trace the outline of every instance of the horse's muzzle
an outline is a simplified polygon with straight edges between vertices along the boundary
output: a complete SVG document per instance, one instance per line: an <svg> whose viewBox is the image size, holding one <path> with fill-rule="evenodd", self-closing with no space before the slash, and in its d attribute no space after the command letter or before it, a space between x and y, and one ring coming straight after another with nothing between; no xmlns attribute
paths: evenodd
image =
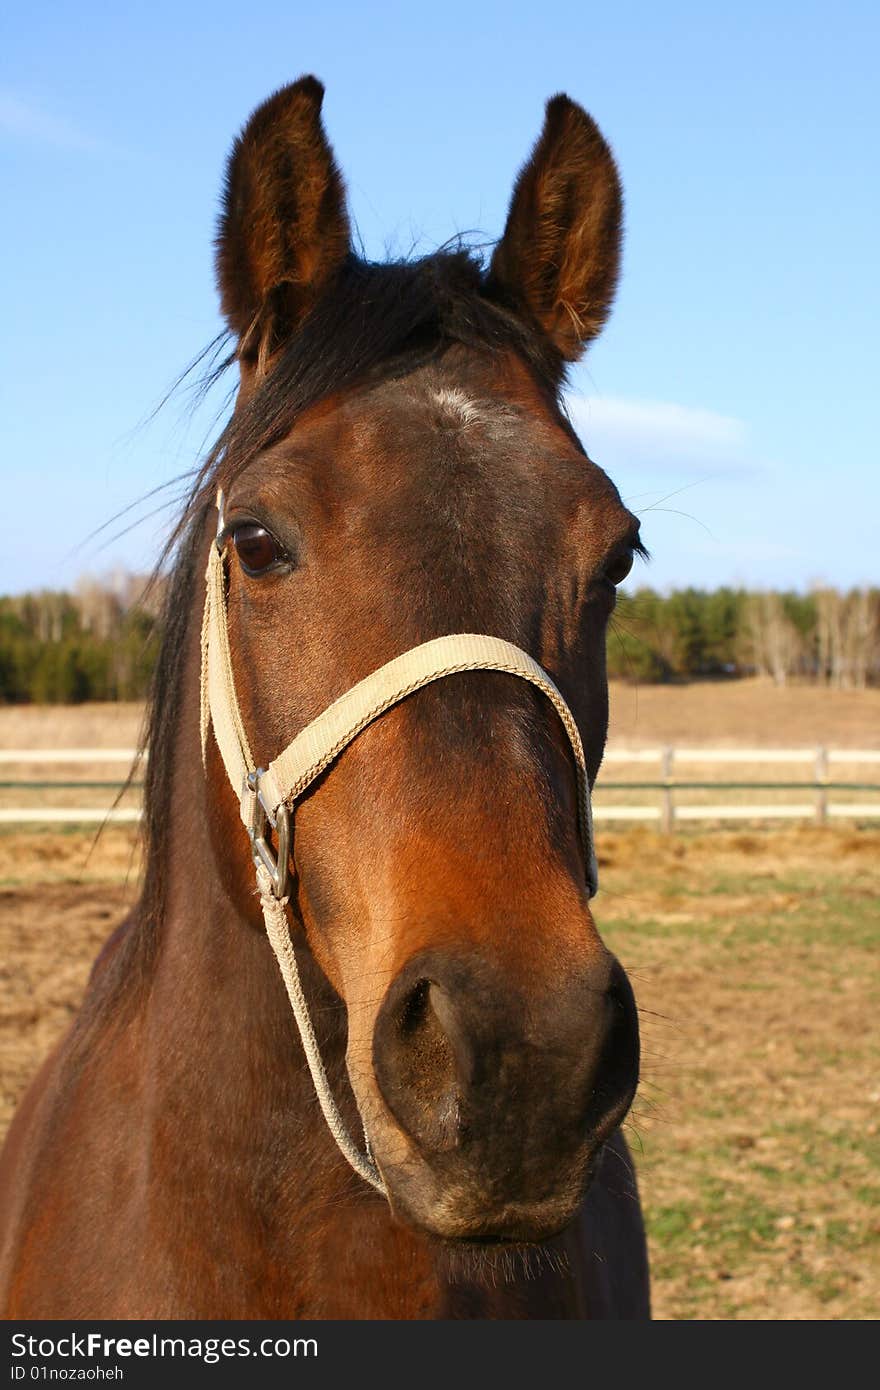
<svg viewBox="0 0 880 1390"><path fill-rule="evenodd" d="M639 1048L637 1016L631 988L619 963L605 951L574 978L557 981L552 992L525 981L513 985L498 966L477 955L429 951L411 960L390 986L378 1014L373 1035L373 1069L387 1115L371 1136L393 1206L406 1218L438 1235L466 1240L542 1240L568 1224L584 1196L597 1154L629 1109L638 1080ZM382 1143L391 1128L395 1142Z"/></svg>

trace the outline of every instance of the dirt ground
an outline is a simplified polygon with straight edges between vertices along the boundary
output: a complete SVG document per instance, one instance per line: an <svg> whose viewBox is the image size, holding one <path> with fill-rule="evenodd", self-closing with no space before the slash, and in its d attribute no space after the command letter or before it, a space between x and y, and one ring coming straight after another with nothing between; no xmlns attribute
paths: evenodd
<svg viewBox="0 0 880 1390"><path fill-rule="evenodd" d="M880 830L800 828L682 833L670 838L637 829L600 836L601 891L595 910L603 935L629 971L639 1004L643 1045L642 1083L627 1128L635 1150L649 1231L657 1318L842 1319L875 1318L880 1308L880 1008L880 976L876 970L880 922Z"/></svg>
<svg viewBox="0 0 880 1390"><path fill-rule="evenodd" d="M666 1319L868 1319L880 1310L880 1043L877 954L880 925L880 823L716 828L682 825L674 836L598 823L602 888L594 909L602 933L630 973L639 1003L643 1044L642 1082L627 1128L637 1161L651 1249L655 1317ZM94 842L94 831L0 827L0 1133L5 1128L23 1089L77 1008L93 958L137 896L139 867L135 829L112 825ZM611 687L611 741L619 747L647 745L880 747L880 691L834 692L751 681L670 687ZM141 707L92 705L60 709L0 708L0 747L134 747L139 733ZM42 792L60 804L108 804L108 792ZM604 776L645 779L645 769L610 763ZM86 768L63 770L43 764L43 777L88 778ZM738 778L772 776L767 768L736 767ZM875 765L847 773L876 783ZM125 768L108 763L99 776L123 777ZM23 791L7 789L7 804L22 804Z"/></svg>
<svg viewBox="0 0 880 1390"><path fill-rule="evenodd" d="M880 1301L880 1038L876 963L880 884L880 829L806 829L684 832L669 838L641 829L599 833L602 888L595 911L602 932L631 974L639 1003L643 1040L643 1080L627 1129L636 1154L651 1246L655 1316L664 1319L863 1319L876 1317ZM5 1125L27 1081L75 1011L94 955L137 894L137 860L133 830L110 826L92 850L92 835L0 833L0 1127Z"/></svg>

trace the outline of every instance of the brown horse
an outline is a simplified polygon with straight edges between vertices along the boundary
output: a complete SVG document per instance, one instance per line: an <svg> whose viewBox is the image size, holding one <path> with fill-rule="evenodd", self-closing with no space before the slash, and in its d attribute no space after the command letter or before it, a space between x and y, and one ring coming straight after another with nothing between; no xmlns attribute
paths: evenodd
<svg viewBox="0 0 880 1390"><path fill-rule="evenodd" d="M3 1150L0 1272L6 1315L21 1318L641 1318L649 1315L645 1243L632 1168L619 1128L638 1084L638 1026L632 991L590 916L571 750L552 707L538 691L503 671L468 671L430 685L397 704L361 734L296 805L288 924L332 1092L353 1136L362 1129L386 1192L377 1192L350 1168L324 1123L255 895L250 848L214 737L200 759L200 628L206 563L216 532L215 492L222 485L229 641L237 697L257 763L264 766L329 703L382 663L433 637L475 631L516 643L551 673L580 727L591 782L600 764L608 717L603 643L616 589L639 547L637 522L576 438L559 403L564 370L605 322L618 275L621 198L615 163L595 123L564 95L549 101L543 133L516 184L505 232L486 268L467 250L444 250L415 263L371 264L353 255L341 180L321 124L322 85L307 77L273 95L251 118L231 154L217 249L219 290L241 374L235 411L199 476L179 531L149 720L144 894L97 960L81 1012L26 1094Z"/></svg>

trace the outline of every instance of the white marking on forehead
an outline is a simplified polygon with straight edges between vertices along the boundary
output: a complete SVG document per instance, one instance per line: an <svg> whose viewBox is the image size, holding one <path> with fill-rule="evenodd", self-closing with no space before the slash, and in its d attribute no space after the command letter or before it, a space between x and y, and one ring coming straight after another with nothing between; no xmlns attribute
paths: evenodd
<svg viewBox="0 0 880 1390"><path fill-rule="evenodd" d="M443 388L431 392L434 401L446 412L467 425L478 423L485 417L485 409L481 409L465 392L458 388Z"/></svg>
<svg viewBox="0 0 880 1390"><path fill-rule="evenodd" d="M445 386L439 391L432 391L431 396L442 410L451 416L455 417L456 423L469 425L488 424L488 420L495 420L499 413L498 406L490 400L474 401L457 386Z"/></svg>
<svg viewBox="0 0 880 1390"><path fill-rule="evenodd" d="M510 425L519 420L518 412L511 409L505 402L493 400L474 400L458 387L431 390L430 397L455 424L461 426L481 425L487 428Z"/></svg>

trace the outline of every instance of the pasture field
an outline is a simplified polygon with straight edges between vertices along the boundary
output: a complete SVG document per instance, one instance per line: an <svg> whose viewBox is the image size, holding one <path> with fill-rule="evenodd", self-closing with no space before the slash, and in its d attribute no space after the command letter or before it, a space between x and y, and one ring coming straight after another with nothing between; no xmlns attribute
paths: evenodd
<svg viewBox="0 0 880 1390"><path fill-rule="evenodd" d="M640 829L611 834L600 830L601 888L595 911L602 934L630 973L640 1011L643 1051L642 1082L626 1131L636 1156L651 1245L655 1316L663 1318L839 1319L876 1318L880 1304L880 980L876 965L880 928L880 829L808 829L686 832L668 838Z"/></svg>
<svg viewBox="0 0 880 1390"><path fill-rule="evenodd" d="M645 828L597 827L602 887L594 909L601 931L631 975L641 1013L644 1079L626 1129L637 1161L651 1249L655 1316L662 1319L871 1319L880 1307L880 993L876 963L880 921L880 823L714 829L686 825L669 837ZM4 1129L24 1087L78 1005L93 956L137 895L137 834L130 826L109 826L95 844L93 831L0 827L0 1128ZM738 686L622 689L611 696L614 742L706 744L880 746L880 692L779 691L752 681ZM90 706L71 710L0 710L0 746L130 746L136 738L140 709Z"/></svg>
<svg viewBox="0 0 880 1390"><path fill-rule="evenodd" d="M619 746L670 744L715 746L805 746L821 744L855 748L880 748L880 687L863 690L832 690L802 683L779 688L767 679L752 678L732 681L704 681L667 685L631 685L611 682L609 741Z"/></svg>
<svg viewBox="0 0 880 1390"><path fill-rule="evenodd" d="M755 678L732 681L706 681L675 685L633 685L611 682L609 740L621 747L660 743L758 746L828 744L853 747L880 747L880 689L838 691L797 684L778 689L770 681ZM55 707L0 706L0 747L135 746L140 728L143 708L134 702Z"/></svg>
<svg viewBox="0 0 880 1390"><path fill-rule="evenodd" d="M691 788L676 793L676 805L815 803L815 793L772 788L769 784L814 780L816 745L858 749L880 749L880 690L833 691L802 685L779 689L764 680L699 682L680 686L611 686L608 751L670 745L719 749L738 745L756 750L783 745L808 751L799 764L748 762L732 764L676 762L673 775L680 781L760 784L761 792ZM133 748L137 744L143 716L142 705L131 703L58 707L0 706L0 750L20 748ZM118 782L127 775L126 764L96 760L92 763L0 764L0 781L38 784L0 787L0 810L45 806L107 809L114 797L107 787L86 785L89 781ZM661 793L642 787L616 789L611 783L654 783L663 776L659 759L647 764L606 760L596 787L597 811L632 805L660 808ZM880 793L863 789L880 783L878 764L832 761L828 772L833 782L854 782L853 791L834 791L832 802L880 803ZM136 785L125 790L117 804L122 812L134 811L141 795ZM48 788L39 783L66 782L73 785Z"/></svg>
<svg viewBox="0 0 880 1390"><path fill-rule="evenodd" d="M684 832L670 838L641 829L600 833L601 890L595 910L600 928L631 974L641 1012L644 1077L627 1130L637 1160L650 1237L655 1317L678 1319L848 1319L876 1317L880 1301L880 982L876 971L880 885L880 830L827 829ZM110 826L92 850L92 835L81 833L0 833L0 1125L5 1126L26 1083L75 1010L94 956L135 895L137 864L134 830Z"/></svg>

